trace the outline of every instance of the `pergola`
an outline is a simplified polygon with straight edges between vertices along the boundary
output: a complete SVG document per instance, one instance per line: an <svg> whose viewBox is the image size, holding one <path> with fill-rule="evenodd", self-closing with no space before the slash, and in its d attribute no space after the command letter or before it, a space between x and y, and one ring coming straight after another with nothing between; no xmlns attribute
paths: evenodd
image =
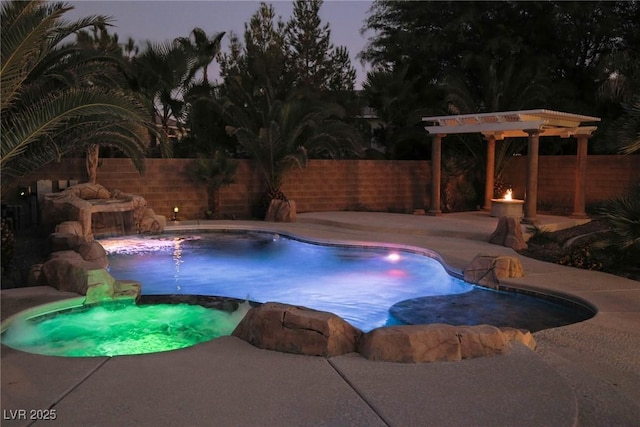
<svg viewBox="0 0 640 427"><path fill-rule="evenodd" d="M527 172L523 222L533 224L537 222L536 210L537 202L539 138L548 136L575 137L578 143L575 176L573 217L585 218L585 180L588 140L597 127L593 126L583 126L583 123L599 122L600 118L543 109L534 110L428 117L423 117L422 121L430 124L424 128L432 135L432 194L429 215L440 215L441 151L442 138L450 134L481 133L487 141L487 151L485 193L483 209L490 209L494 188L495 156L495 141L510 137L528 137Z"/></svg>

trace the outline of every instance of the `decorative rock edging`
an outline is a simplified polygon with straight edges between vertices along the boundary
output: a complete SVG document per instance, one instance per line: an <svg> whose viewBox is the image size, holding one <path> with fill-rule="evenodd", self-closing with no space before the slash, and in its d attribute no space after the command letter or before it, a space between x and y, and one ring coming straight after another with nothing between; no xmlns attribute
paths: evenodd
<svg viewBox="0 0 640 427"><path fill-rule="evenodd" d="M295 201L291 200L286 200L272 199L268 208L267 212L265 216L265 221L274 222L295 222L297 217L297 212L296 205Z"/></svg>
<svg viewBox="0 0 640 427"><path fill-rule="evenodd" d="M503 278L524 277L524 270L518 258L510 256L477 255L472 261L464 270L464 280L467 282L497 289L499 284L499 280Z"/></svg>
<svg viewBox="0 0 640 427"><path fill-rule="evenodd" d="M417 363L439 361L455 361L470 358L503 354L510 350L512 341L518 341L533 349L537 346L530 332L513 328L499 328L488 325L466 326L455 326L443 324L415 325L398 326L377 328L365 334L334 314L298 306L269 302L250 310L234 331L232 335L240 338L259 348L296 354L331 357L353 352L357 352L369 360L386 361L404 363Z"/></svg>
<svg viewBox="0 0 640 427"><path fill-rule="evenodd" d="M527 248L522 231L519 217L503 216L499 218L497 226L495 230L491 235L489 239L489 243L500 245L511 248L515 250L518 250Z"/></svg>
<svg viewBox="0 0 640 427"><path fill-rule="evenodd" d="M259 348L279 351L288 353L318 356L331 357L354 352L362 332L334 314L302 307L272 302L268 302L249 311L233 332L232 335L240 338Z"/></svg>
<svg viewBox="0 0 640 427"><path fill-rule="evenodd" d="M431 324L429 325L417 325L386 327L375 329L364 335L357 351L366 358L370 360L406 363L416 363L440 361L458 361L463 359L507 353L510 349L509 339L496 327L487 325L471 326L455 326L444 324Z"/></svg>
<svg viewBox="0 0 640 427"><path fill-rule="evenodd" d="M130 212L132 221L127 232L161 232L166 225L166 218L161 215L156 215L152 209L148 208L146 200L138 195L123 193L118 190L111 192L99 184L84 183L72 186L59 193L50 193L44 195L41 208L44 226L54 225L63 221L72 220L80 224L80 236L89 241L93 240L92 217L93 213L117 213Z"/></svg>
<svg viewBox="0 0 640 427"><path fill-rule="evenodd" d="M106 251L98 241L84 239L82 225L77 221L66 221L57 225L54 232L49 237L49 243L51 251L49 259L43 264L36 265L32 267L28 281L30 285L48 285L63 291L75 292L80 295L86 295L86 302L90 303L121 298L128 298L135 299L140 295L141 285L135 281L117 281L105 269L109 265Z"/></svg>

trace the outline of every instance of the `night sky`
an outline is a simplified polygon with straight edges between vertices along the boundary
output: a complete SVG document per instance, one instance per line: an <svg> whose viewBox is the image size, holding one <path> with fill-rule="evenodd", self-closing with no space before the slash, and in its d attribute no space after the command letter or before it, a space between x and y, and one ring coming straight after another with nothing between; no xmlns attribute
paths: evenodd
<svg viewBox="0 0 640 427"><path fill-rule="evenodd" d="M258 1L127 1L84 0L67 2L76 8L66 14L65 18L70 20L92 15L108 15L114 19L111 32L117 33L121 42L125 42L130 36L139 44L146 40L160 42L188 35L194 27L200 27L209 35L223 31L233 31L242 38L244 31L244 25L258 9L259 5ZM354 66L357 72L357 89L365 78L367 69L356 59L356 55L364 48L368 34L361 36L360 32L372 1L340 1L325 1L320 11L321 22L330 24L332 44L347 46ZM286 22L290 17L293 7L293 1L272 1L277 14ZM217 76L219 70L213 63L209 73ZM223 41L223 51L229 46L226 37Z"/></svg>

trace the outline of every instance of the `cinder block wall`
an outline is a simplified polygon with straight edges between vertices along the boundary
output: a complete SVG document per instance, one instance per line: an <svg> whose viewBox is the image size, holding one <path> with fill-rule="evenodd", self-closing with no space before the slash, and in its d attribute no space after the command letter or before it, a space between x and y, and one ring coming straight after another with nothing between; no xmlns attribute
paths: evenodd
<svg viewBox="0 0 640 427"><path fill-rule="evenodd" d="M281 189L289 198L295 200L299 212L322 211L365 210L388 212L411 212L415 209L428 209L430 201L431 164L427 161L320 160L311 160L306 169L290 171ZM115 189L143 196L156 213L171 217L174 205L180 207L180 219L203 219L207 206L207 192L204 185L190 180L187 171L193 159L146 159L146 175L139 176L128 159L115 159L101 158L97 181L111 191ZM587 205L619 195L640 179L640 156L593 156L588 156L586 199ZM573 194L575 171L575 156L541 156L539 164L538 208L571 211L573 205ZM262 193L262 182L250 160L240 160L235 183L220 192L220 210L223 215L240 219L250 218L252 205ZM24 178L20 184L34 188L37 180L46 179L54 181L54 189L58 180L86 180L85 159L63 159L62 163L53 163ZM513 186L515 198L523 198L526 180L527 157L515 157L505 169L506 184ZM11 193L5 193L5 199L11 199Z"/></svg>
<svg viewBox="0 0 640 427"><path fill-rule="evenodd" d="M622 194L626 189L640 181L640 156L596 155L588 155L587 160L586 183L585 197L587 206ZM550 207L569 210L573 209L573 200L575 180L575 170L576 160L575 156L540 156L539 161L538 190L538 209ZM504 175L507 186L511 185L514 191L514 197L523 198L525 193L527 166L527 156L520 156L512 159L506 168Z"/></svg>
<svg viewBox="0 0 640 427"><path fill-rule="evenodd" d="M409 212L427 207L429 202L430 163L425 161L312 160L311 160L305 170L293 170L285 179L282 188L287 197L296 201L298 212L319 211L334 211L364 209L378 211ZM100 159L97 182L110 190L118 189L123 192L142 195L155 213L171 217L174 205L180 208L180 219L203 219L207 206L207 193L205 185L190 180L187 171L194 160L188 159L146 159L146 172L142 177L137 173L129 159ZM249 160L240 160L236 176L236 183L222 189L220 193L220 210L223 215L250 219L252 205L260 196L263 190L261 178ZM56 189L58 180L73 180L86 182L85 159L63 159L61 163L50 164L21 180L21 185L34 187L37 180L45 179L52 180Z"/></svg>

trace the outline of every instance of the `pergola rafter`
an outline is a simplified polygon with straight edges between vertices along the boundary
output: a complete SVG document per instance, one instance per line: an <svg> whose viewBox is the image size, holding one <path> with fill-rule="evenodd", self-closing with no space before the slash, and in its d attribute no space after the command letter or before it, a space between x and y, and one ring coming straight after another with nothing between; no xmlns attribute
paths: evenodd
<svg viewBox="0 0 640 427"><path fill-rule="evenodd" d="M532 110L430 117L423 117L422 121L430 124L424 128L433 136L432 151L432 193L430 214L435 215L440 214L440 186L441 164L441 142L443 137L450 134L481 133L487 141L487 156L484 209L490 209L493 195L495 164L495 141L513 137L528 137L528 157L524 223L536 223L539 137L558 136L563 138L574 137L578 140L573 217L586 217L584 193L588 139L597 128L596 126L583 126L583 123L599 122L600 118L544 109Z"/></svg>

